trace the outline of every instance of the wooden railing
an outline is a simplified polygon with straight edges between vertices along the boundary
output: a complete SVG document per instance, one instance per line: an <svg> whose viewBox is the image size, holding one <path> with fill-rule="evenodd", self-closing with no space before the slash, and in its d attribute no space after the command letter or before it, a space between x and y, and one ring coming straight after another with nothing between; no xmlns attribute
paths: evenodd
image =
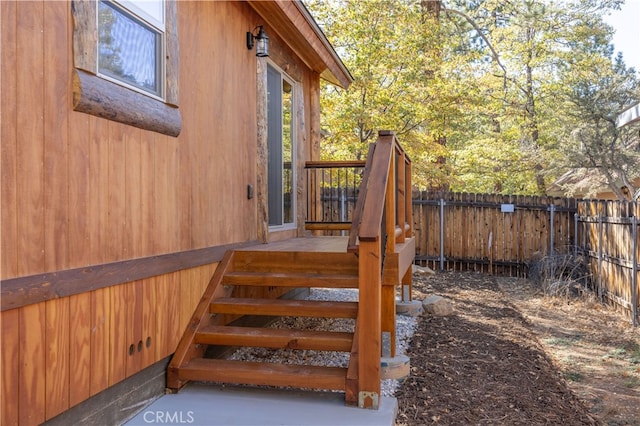
<svg viewBox="0 0 640 426"><path fill-rule="evenodd" d="M310 161L305 164L306 176L307 200L305 226L307 230L318 231L325 235L334 235L348 231L350 250L357 251L358 231L362 217L368 182L377 143L370 145L366 161ZM380 131L379 139L393 137L396 142L384 148L389 156L394 152L394 161L389 163L394 168L386 178L393 180L393 185L386 189L390 193L378 194L384 196L389 209L393 209L395 220L385 222L385 233L395 236L389 248L394 249L395 241L402 242L405 236L412 236L411 173L411 162L391 132Z"/></svg>
<svg viewBox="0 0 640 426"><path fill-rule="evenodd" d="M306 211L305 229L320 232L324 235L338 235L343 234L350 229L353 218L354 209L363 177L365 161L311 161L306 163L306 185L308 192Z"/></svg>
<svg viewBox="0 0 640 426"><path fill-rule="evenodd" d="M383 263L386 255L394 252L396 243L412 236L411 181L411 162L399 144L393 132L380 130L376 143L370 147L358 198L353 215L354 219L350 234L350 247L357 247L359 266L359 303L357 345L359 354L358 367L358 406L365 408L378 406L380 391L380 358L382 351L382 325L385 320L384 315L390 314L382 308L394 299L394 287L389 291L383 292L382 283Z"/></svg>
<svg viewBox="0 0 640 426"><path fill-rule="evenodd" d="M378 408L380 393L380 357L382 353L382 333L389 330L390 326L395 320L395 309L388 308L395 305L395 283L383 286L383 274L385 257L396 251L396 244L401 244L413 234L412 202L411 197L411 161L400 145L394 133L390 131L380 131L376 142L370 145L366 161L306 162L308 192L306 229L325 235L349 232L348 250L357 254L359 265L359 305L356 337L351 353L355 361L350 364L347 380L350 384L347 390L348 400L357 397L358 405L364 408ZM391 333L392 357L395 353L395 329Z"/></svg>

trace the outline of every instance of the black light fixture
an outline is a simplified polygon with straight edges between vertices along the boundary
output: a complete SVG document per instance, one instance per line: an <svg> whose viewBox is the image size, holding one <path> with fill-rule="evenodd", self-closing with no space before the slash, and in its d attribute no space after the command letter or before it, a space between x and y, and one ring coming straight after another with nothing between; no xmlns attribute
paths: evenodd
<svg viewBox="0 0 640 426"><path fill-rule="evenodd" d="M255 43L256 49L256 57L269 57L269 39L264 30L263 26L258 26L253 30L258 32L254 35L251 31L246 33L247 40L246 41L248 50L251 50Z"/></svg>

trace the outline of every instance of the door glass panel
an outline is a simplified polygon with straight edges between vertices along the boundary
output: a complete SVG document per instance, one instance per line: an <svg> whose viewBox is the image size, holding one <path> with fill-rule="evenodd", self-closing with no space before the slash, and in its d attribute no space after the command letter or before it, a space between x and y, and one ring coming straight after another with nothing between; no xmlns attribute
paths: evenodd
<svg viewBox="0 0 640 426"><path fill-rule="evenodd" d="M270 226L280 226L283 224L282 193L282 122L282 103L281 74L274 68L269 66L267 73L268 103L268 124L267 128L268 146L268 159L267 174L268 196L268 222Z"/></svg>
<svg viewBox="0 0 640 426"><path fill-rule="evenodd" d="M274 227L295 224L295 179L293 117L293 85L283 74L272 66L268 66L267 70L268 110L267 125L268 165L267 176L269 225Z"/></svg>
<svg viewBox="0 0 640 426"><path fill-rule="evenodd" d="M282 142L283 170L283 187L284 223L294 223L293 192L293 152L292 129L292 91L292 86L284 78L282 81L282 107L283 117L282 132L283 138Z"/></svg>

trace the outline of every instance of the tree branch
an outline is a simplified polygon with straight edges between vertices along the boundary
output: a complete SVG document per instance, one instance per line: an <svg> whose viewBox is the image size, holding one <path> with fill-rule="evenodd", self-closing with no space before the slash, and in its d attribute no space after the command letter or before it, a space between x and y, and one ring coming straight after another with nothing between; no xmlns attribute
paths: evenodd
<svg viewBox="0 0 640 426"><path fill-rule="evenodd" d="M441 12L444 12L448 14L454 14L463 17L475 30L487 45L491 51L493 59L504 72L504 78L507 79L507 69L501 62L498 54L495 50L491 43L474 20L466 14L462 12L456 10L442 7Z"/></svg>

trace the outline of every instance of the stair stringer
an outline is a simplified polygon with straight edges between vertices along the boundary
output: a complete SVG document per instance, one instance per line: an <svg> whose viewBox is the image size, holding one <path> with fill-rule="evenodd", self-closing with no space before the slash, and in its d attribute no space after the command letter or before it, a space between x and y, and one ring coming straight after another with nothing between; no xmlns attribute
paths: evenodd
<svg viewBox="0 0 640 426"><path fill-rule="evenodd" d="M345 383L345 401L346 405L356 406L358 405L359 385L358 379L359 369L359 353L358 344L359 340L358 331L358 320L356 317L354 329L354 334Z"/></svg>
<svg viewBox="0 0 640 426"><path fill-rule="evenodd" d="M214 298L225 297L230 297L231 290L221 285L224 276L232 266L233 251L227 251L215 271L192 316L183 334L175 352L169 364L167 371L167 388L171 391L176 392L185 385L187 381L179 379L178 370L190 361L195 358L203 357L207 345L203 345L195 343L195 337L200 328L204 326L211 325L211 317L209 311L209 306Z"/></svg>

